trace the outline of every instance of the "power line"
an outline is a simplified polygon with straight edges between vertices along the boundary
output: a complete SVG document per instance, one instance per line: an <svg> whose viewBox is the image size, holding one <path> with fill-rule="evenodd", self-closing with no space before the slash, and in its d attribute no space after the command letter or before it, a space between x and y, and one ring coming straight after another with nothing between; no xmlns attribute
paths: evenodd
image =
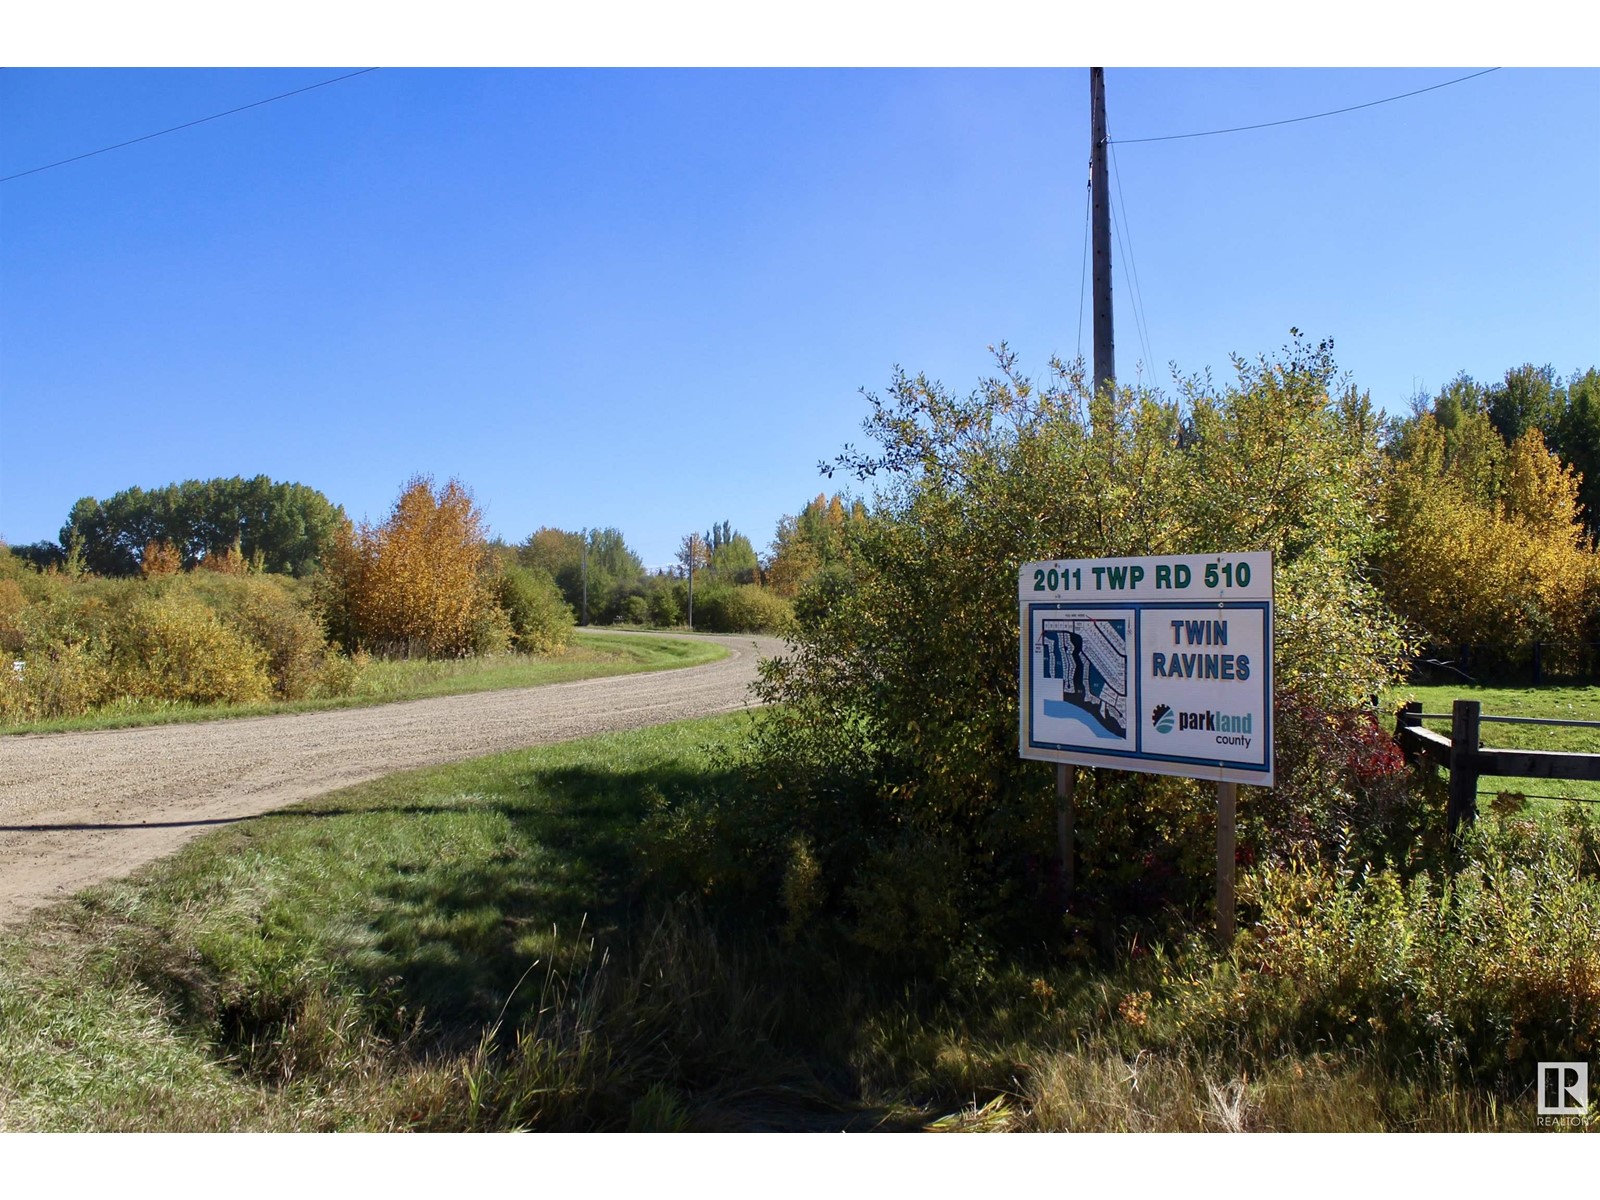
<svg viewBox="0 0 1600 1200"><path fill-rule="evenodd" d="M1147 312L1142 297L1132 245L1131 225L1127 217L1125 201L1120 184L1120 169L1115 158L1115 152L1108 139L1110 150L1111 173L1115 186L1115 199L1122 212L1121 223L1117 225L1119 245L1125 233L1127 243L1126 251L1133 288L1136 324L1144 351L1144 366L1154 373L1155 363L1148 331Z"/></svg>
<svg viewBox="0 0 1600 1200"><path fill-rule="evenodd" d="M1150 355L1145 330L1140 317L1141 301L1135 279L1131 293L1135 332L1141 352L1141 356L1138 365L1141 369L1148 365ZM1124 228L1125 214L1119 217L1114 200L1111 207L1111 222L1118 249L1131 265L1132 259L1124 243Z"/></svg>
<svg viewBox="0 0 1600 1200"><path fill-rule="evenodd" d="M380 69L375 67L360 70L336 77L169 128L0 178L0 183L8 182L22 177L54 168L195 126L362 75Z"/></svg>
<svg viewBox="0 0 1600 1200"><path fill-rule="evenodd" d="M1090 200L1092 180L1086 180L1085 191L1085 206L1083 256L1080 272L1080 301L1078 319L1077 357L1082 360L1082 333L1085 283L1087 275L1090 223Z"/></svg>
<svg viewBox="0 0 1600 1200"><path fill-rule="evenodd" d="M1186 139L1253 130L1305 121L1359 110L1400 100L1477 78L1501 69L1497 67L1477 72L1425 88L1386 98L1365 103L1294 118L1230 128L1146 138L1118 139L1112 144L1129 144Z"/></svg>

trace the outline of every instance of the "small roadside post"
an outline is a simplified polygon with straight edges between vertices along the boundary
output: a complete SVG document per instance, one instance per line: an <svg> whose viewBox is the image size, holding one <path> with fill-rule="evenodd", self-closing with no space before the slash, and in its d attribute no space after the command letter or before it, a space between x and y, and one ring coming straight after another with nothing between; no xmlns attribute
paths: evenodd
<svg viewBox="0 0 1600 1200"><path fill-rule="evenodd" d="M1077 773L1076 765L1058 762L1056 769L1058 854L1060 861L1063 904L1071 896L1074 886L1074 795Z"/></svg>
<svg viewBox="0 0 1600 1200"><path fill-rule="evenodd" d="M1019 755L1056 764L1057 836L1063 888L1069 897L1076 884L1074 787L1079 766L1183 776L1217 783L1217 938L1226 948L1235 937L1237 785L1273 786L1273 561L1267 551L1032 562L1019 569Z"/></svg>
<svg viewBox="0 0 1600 1200"><path fill-rule="evenodd" d="M1236 853L1236 809L1238 783L1229 781L1217 783L1217 868L1215 917L1219 942L1225 947L1231 946L1235 935L1236 911L1235 888Z"/></svg>

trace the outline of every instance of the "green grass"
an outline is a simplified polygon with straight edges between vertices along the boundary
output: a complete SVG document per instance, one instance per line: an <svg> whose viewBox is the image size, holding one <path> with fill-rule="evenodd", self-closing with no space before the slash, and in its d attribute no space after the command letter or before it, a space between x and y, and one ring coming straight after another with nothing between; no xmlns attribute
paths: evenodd
<svg viewBox="0 0 1600 1200"><path fill-rule="evenodd" d="M1000 966L985 983L956 991L875 973L873 958L829 941L785 943L751 906L724 908L661 890L650 821L673 797L710 794L735 807L746 783L728 759L751 716L738 714L522 751L389 777L214 832L131 878L92 889L0 935L0 1128L105 1130L364 1129L1451 1129L1528 1128L1532 1103L1507 1110L1494 1091L1390 1061L1352 1031L1288 1041L1240 1014L1237 969L1205 946L1124 946L1109 965L1044 959ZM1279 1014L1285 1028L1297 1018L1292 997Z"/></svg>
<svg viewBox="0 0 1600 1200"><path fill-rule="evenodd" d="M1532 687L1484 687L1461 684L1397 689L1384 700L1384 725L1392 729L1392 712L1403 700L1420 700L1425 713L1440 714L1444 719L1424 721L1425 727L1449 736L1451 706L1455 699L1479 700L1483 716L1541 717L1600 722L1600 688L1552 686ZM1513 725L1485 722L1480 727L1480 741L1485 747L1588 753L1600 753L1600 728ZM1600 802L1600 782L1484 776L1479 781L1480 805L1501 791L1536 796L1558 796ZM1548 811L1554 801L1536 801L1536 807Z"/></svg>
<svg viewBox="0 0 1600 1200"><path fill-rule="evenodd" d="M771 1014L705 924L664 910L639 918L631 841L655 794L715 778L718 750L739 737L742 714L596 738L392 777L213 833L130 879L93 889L0 937L0 1129L332 1129L682 1126L688 1109L674 1081L695 1080L699 1118L725 1127L757 1119L786 1126L822 1111L833 1128L852 1118L802 1062L766 1046ZM627 1046L592 1046L585 1011L625 1009Z"/></svg>
<svg viewBox="0 0 1600 1200"><path fill-rule="evenodd" d="M546 656L503 655L462 660L371 660L362 672L351 695L333 698L240 705L198 705L132 701L81 716L0 726L0 734L81 731L203 721L274 714L322 711L442 696L531 686L700 665L726 657L728 650L718 643L695 639L634 635L622 636L582 629L574 634L574 645L561 654Z"/></svg>

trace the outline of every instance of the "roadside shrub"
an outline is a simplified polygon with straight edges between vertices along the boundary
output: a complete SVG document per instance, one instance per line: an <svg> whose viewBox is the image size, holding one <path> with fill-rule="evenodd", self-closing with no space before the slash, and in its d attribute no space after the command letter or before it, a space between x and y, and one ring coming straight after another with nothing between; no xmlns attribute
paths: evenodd
<svg viewBox="0 0 1600 1200"><path fill-rule="evenodd" d="M289 579L259 575L238 575L220 571L193 573L166 586L170 589L190 592L212 608L226 625L264 652L275 698L294 700L308 697L316 684L327 649L323 630Z"/></svg>
<svg viewBox="0 0 1600 1200"><path fill-rule="evenodd" d="M1296 343L1277 358L1236 362L1237 381L1223 390L1188 381L1178 402L1138 388L1094 395L1081 368L1060 366L1042 388L1016 372L1010 352L1000 349L998 374L965 399L922 377L896 376L887 399L869 395L872 450L847 449L834 464L881 489L872 506L849 530L849 575L825 578L800 599L791 655L764 665L760 693L777 707L759 714L752 755L778 798L751 825L779 862L794 836L807 836L838 919L853 937L907 966L949 974L952 963L980 967L1003 945L1038 944L1061 935L1050 767L1018 760L1016 568L1028 560L1230 549L1274 552L1279 613L1278 682L1330 710L1353 707L1393 677L1404 644L1395 622L1362 577L1373 534L1368 506L1377 484L1379 422L1366 398L1340 385L1328 346ZM1074 916L1106 930L1129 918L1203 913L1213 851L1211 790L1181 779L1089 772L1079 818L1081 853Z"/></svg>
<svg viewBox="0 0 1600 1200"><path fill-rule="evenodd" d="M117 693L134 698L195 703L243 703L265 700L272 695L272 681L268 670L269 656L193 595L177 590L140 598L127 609L114 634L112 670Z"/></svg>
<svg viewBox="0 0 1600 1200"><path fill-rule="evenodd" d="M330 651L315 611L316 589L284 576L192 571L115 579L30 573L0 579L0 635L7 653L25 661L24 670L4 686L4 720L17 721L76 716L119 701L224 703L348 694L357 673Z"/></svg>
<svg viewBox="0 0 1600 1200"><path fill-rule="evenodd" d="M13 671L10 661L5 662L0 688L0 716L11 723L79 715L109 699L111 674L103 658L87 645L69 642L45 643L34 642L26 651L23 672Z"/></svg>
<svg viewBox="0 0 1600 1200"><path fill-rule="evenodd" d="M474 614L469 643L469 653L475 656L483 656L507 653L511 649L515 634L509 617L498 605L491 604L480 609Z"/></svg>
<svg viewBox="0 0 1600 1200"><path fill-rule="evenodd" d="M506 564L495 582L495 599L508 618L516 649L523 653L540 654L555 653L570 643L575 618L556 584L546 573L514 564Z"/></svg>
<svg viewBox="0 0 1600 1200"><path fill-rule="evenodd" d="M628 596L623 604L619 615L621 622L634 625L644 625L649 623L650 613L649 603L645 596L638 594L633 594Z"/></svg>
<svg viewBox="0 0 1600 1200"><path fill-rule="evenodd" d="M16 721L76 716L115 698L117 693L112 665L113 627L140 585L132 582L36 575L21 582L27 601L15 616L15 653L24 663L24 670L10 682L7 719Z"/></svg>
<svg viewBox="0 0 1600 1200"><path fill-rule="evenodd" d="M1443 800L1430 776L1413 773L1392 737L1369 708L1341 705L1329 708L1299 692L1280 687L1275 698L1278 783L1271 791L1249 789L1241 795L1239 855L1243 866L1252 865L1258 857L1281 866L1298 860L1343 858L1356 863L1391 866L1405 874L1424 864L1441 862Z"/></svg>
<svg viewBox="0 0 1600 1200"><path fill-rule="evenodd" d="M22 677L12 670L9 658L0 671L0 723L20 723L31 718L32 714Z"/></svg>
<svg viewBox="0 0 1600 1200"><path fill-rule="evenodd" d="M681 624L683 620L683 606L672 587L658 587L652 593L648 602L648 616L651 624L658 627L671 627Z"/></svg>
<svg viewBox="0 0 1600 1200"><path fill-rule="evenodd" d="M347 657L329 648L325 653L310 694L312 698L333 698L351 695L355 690L370 659L365 653L360 651Z"/></svg>
<svg viewBox="0 0 1600 1200"><path fill-rule="evenodd" d="M753 584L730 585L714 584L695 592L695 627L701 630L726 633L780 633L793 624L793 609L788 601Z"/></svg>
<svg viewBox="0 0 1600 1200"><path fill-rule="evenodd" d="M27 605L27 599L18 580L0 577L0 652L10 655L20 652L25 644L26 634L22 623L23 613Z"/></svg>
<svg viewBox="0 0 1600 1200"><path fill-rule="evenodd" d="M1255 1027L1262 1037L1340 1045L1377 1045L1391 1062L1430 1061L1514 1093L1532 1079L1538 1060L1591 1058L1600 1043L1600 884L1591 855L1596 840L1592 820L1575 813L1566 825L1519 820L1484 824L1473 837L1470 862L1454 876L1424 872L1405 882L1392 870L1365 874L1341 863L1269 867L1246 876L1243 893L1261 909L1260 919L1239 945L1237 994L1210 1000Z"/></svg>

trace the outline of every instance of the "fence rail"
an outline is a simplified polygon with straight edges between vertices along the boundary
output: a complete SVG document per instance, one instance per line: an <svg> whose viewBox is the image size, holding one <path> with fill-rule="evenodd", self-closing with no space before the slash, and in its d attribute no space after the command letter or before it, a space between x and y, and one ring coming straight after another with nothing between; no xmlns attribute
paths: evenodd
<svg viewBox="0 0 1600 1200"><path fill-rule="evenodd" d="M1548 718L1538 718L1486 715L1480 715L1479 722L1590 728L1600 728L1600 721L1589 721ZM1425 720L1453 720L1453 713L1433 713L1417 712L1416 716Z"/></svg>
<svg viewBox="0 0 1600 1200"><path fill-rule="evenodd" d="M1445 769L1449 774L1448 827L1453 834L1463 822L1472 823L1477 819L1477 788L1479 777L1485 775L1600 782L1600 754L1493 748L1482 747L1479 728L1484 721L1568 726L1595 727L1600 723L1537 718L1502 718L1482 716L1480 701L1455 700L1449 718L1452 723L1450 737L1422 727L1423 718L1446 719L1438 715L1423 713L1420 702L1409 702L1397 714L1395 739L1410 760Z"/></svg>

